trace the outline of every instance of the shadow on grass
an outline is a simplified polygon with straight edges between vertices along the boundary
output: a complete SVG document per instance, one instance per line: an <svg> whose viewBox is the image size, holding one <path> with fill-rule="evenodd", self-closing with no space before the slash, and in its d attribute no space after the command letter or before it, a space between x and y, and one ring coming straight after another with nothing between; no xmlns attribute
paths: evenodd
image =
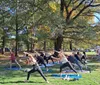
<svg viewBox="0 0 100 85"><path fill-rule="evenodd" d="M1 79L3 78L4 79L8 79L6 78L12 79L14 77L26 77L27 76L27 72L24 72L20 70L16 71L9 70L5 70L2 66L0 69L0 73ZM50 71L50 72L43 71L45 76L47 77L51 77L51 74L55 73L59 73L59 69L60 65L56 65L52 67L49 67ZM90 71L94 71L99 68L100 68L100 63L99 62L97 63L98 62L95 62L91 63L87 66L92 70ZM41 77L39 73L37 72L35 73L30 74L34 77ZM24 83L24 81L18 81L16 82L20 82ZM4 82L0 82L1 83L6 83ZM87 70L89 69L85 69L83 70ZM33 83L35 83L34 81ZM44 67L44 69L45 69L45 68ZM30 82L31 84L31 81ZM8 83L9 83L9 82L8 81ZM12 81L12 83L13 83L13 82Z"/></svg>
<svg viewBox="0 0 100 85"><path fill-rule="evenodd" d="M100 70L100 65L92 64L93 65L88 65L88 67L92 70L90 71L94 71L99 68Z"/></svg>
<svg viewBox="0 0 100 85"><path fill-rule="evenodd" d="M0 82L1 84L5 84L14 83L46 83L44 82L40 82L28 81L29 82L21 81L10 81L8 82Z"/></svg>

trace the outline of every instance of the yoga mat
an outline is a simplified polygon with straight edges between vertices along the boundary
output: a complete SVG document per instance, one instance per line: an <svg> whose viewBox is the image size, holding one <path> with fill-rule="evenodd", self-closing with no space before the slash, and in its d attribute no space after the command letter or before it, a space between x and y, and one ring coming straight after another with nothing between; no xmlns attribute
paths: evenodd
<svg viewBox="0 0 100 85"><path fill-rule="evenodd" d="M67 77L73 79L78 79L82 78L82 75L78 74L54 74L50 75L56 78L63 78Z"/></svg>
<svg viewBox="0 0 100 85"><path fill-rule="evenodd" d="M54 64L46 64L47 68L48 67L54 66ZM44 65L40 65L40 67L46 67Z"/></svg>
<svg viewBox="0 0 100 85"><path fill-rule="evenodd" d="M7 68L4 69L9 70L19 70L21 69L15 66L12 66L12 68L5 67Z"/></svg>
<svg viewBox="0 0 100 85"><path fill-rule="evenodd" d="M45 70L47 69L42 69L43 72L50 72L50 73L54 71L51 69Z"/></svg>

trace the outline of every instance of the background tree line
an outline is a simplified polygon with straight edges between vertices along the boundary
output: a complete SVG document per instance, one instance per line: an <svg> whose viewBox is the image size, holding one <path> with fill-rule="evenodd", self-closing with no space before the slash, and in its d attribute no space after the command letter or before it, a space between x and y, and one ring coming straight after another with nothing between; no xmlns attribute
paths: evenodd
<svg viewBox="0 0 100 85"><path fill-rule="evenodd" d="M2 49L2 55L4 52L4 48L7 47L12 48L15 50L16 56L19 49L20 50L21 49L29 51L33 51L34 48L45 50L49 49L53 49L58 50L62 48L64 49L68 49L73 50L73 47L77 48L80 47L87 48L94 45L98 45L100 44L99 39L99 35L100 31L99 28L100 24L99 22L97 23L94 22L94 17L96 17L100 22L100 19L94 14L96 13L100 14L100 7L99 9L100 3L99 5L100 1L98 0L4 0L0 0L0 45Z"/></svg>

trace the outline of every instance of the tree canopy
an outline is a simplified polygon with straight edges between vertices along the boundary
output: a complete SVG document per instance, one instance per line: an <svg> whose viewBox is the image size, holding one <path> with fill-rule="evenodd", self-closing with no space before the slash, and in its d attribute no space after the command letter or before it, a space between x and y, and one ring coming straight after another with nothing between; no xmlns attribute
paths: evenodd
<svg viewBox="0 0 100 85"><path fill-rule="evenodd" d="M0 28L2 28L0 32L1 41L1 46L2 48L6 47L7 44L10 48L10 45L9 40L15 40L15 43L13 47L16 48L16 55L18 50L21 44L25 45L23 46L28 48L27 49L27 50L34 49L33 43L38 43L38 41L46 41L51 40L50 42L54 43L54 49L57 50L61 48L63 40L65 41L74 43L77 42L93 43L93 42L90 41L94 41L94 43L94 44L98 44L96 43L95 42L98 38L99 40L99 22L97 23L94 22L94 17L96 17L100 22L100 20L96 14L94 13L96 13L100 14L100 1L98 0L9 0L3 1L5 0L0 0ZM12 38L12 36L14 37L15 35L15 38ZM7 30L4 29L7 28ZM9 41L4 41L7 40Z"/></svg>

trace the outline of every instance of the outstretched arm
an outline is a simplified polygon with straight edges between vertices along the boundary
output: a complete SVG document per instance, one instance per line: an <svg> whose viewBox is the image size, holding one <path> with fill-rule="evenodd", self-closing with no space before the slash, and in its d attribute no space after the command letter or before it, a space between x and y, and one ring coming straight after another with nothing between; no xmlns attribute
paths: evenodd
<svg viewBox="0 0 100 85"><path fill-rule="evenodd" d="M52 56L50 57L57 61L60 61L62 57L61 58L62 54L61 56L59 53L58 58Z"/></svg>
<svg viewBox="0 0 100 85"><path fill-rule="evenodd" d="M57 61L61 60L59 59L61 58L56 58L52 56L51 57L51 58Z"/></svg>
<svg viewBox="0 0 100 85"><path fill-rule="evenodd" d="M21 58L19 59L26 60L29 58L24 56L23 57L19 57Z"/></svg>

